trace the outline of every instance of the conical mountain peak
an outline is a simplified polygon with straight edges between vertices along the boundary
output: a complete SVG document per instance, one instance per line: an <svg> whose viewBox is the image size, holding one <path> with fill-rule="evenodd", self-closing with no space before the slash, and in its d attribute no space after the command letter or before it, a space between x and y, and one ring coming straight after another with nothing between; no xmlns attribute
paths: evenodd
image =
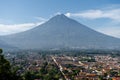
<svg viewBox="0 0 120 80"><path fill-rule="evenodd" d="M120 41L119 39L108 36L93 30L86 26L74 20L67 17L63 14L61 14L53 17L45 23L44 24L27 31L20 33L12 35L7 36L1 39L8 43L15 46L16 47L26 49L43 49L60 48L72 48L89 49L119 49L120 47Z"/></svg>
<svg viewBox="0 0 120 80"><path fill-rule="evenodd" d="M53 17L60 18L68 18L63 14L59 14Z"/></svg>
<svg viewBox="0 0 120 80"><path fill-rule="evenodd" d="M63 14L58 14L60 15L57 15L51 18L50 21L59 21L68 20L69 18Z"/></svg>

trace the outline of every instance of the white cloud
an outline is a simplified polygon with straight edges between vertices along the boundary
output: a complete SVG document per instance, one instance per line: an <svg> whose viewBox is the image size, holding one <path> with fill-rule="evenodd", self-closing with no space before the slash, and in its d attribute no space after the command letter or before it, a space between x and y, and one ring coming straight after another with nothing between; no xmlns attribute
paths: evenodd
<svg viewBox="0 0 120 80"><path fill-rule="evenodd" d="M76 18L85 19L89 21L90 20L92 20L103 19L103 21L99 22L104 24L101 24L104 26L96 26L99 28L94 28L93 26L93 30L94 29L105 34L120 38L120 8L116 7L118 8L114 8L110 7L110 8L103 9L89 10L84 11L76 13L71 13L69 12L65 14L66 16ZM110 21L108 23L104 23L104 18L105 19L108 19ZM90 23L93 24L94 26L94 23Z"/></svg>
<svg viewBox="0 0 120 80"><path fill-rule="evenodd" d="M0 22L0 35L7 35L16 33L25 31L33 28L37 26L42 24L47 21L47 19L40 17L33 17L39 21L33 23L29 23L17 24L6 25L8 24L1 24ZM5 21L1 19L0 19L0 20Z"/></svg>
<svg viewBox="0 0 120 80"><path fill-rule="evenodd" d="M120 8L117 9L105 10L96 9L98 10L89 10L81 12L75 13L66 13L65 15L69 17L76 17L80 18L93 19L106 18L118 21L120 21Z"/></svg>
<svg viewBox="0 0 120 80"><path fill-rule="evenodd" d="M36 17L34 18L40 21L45 21L48 20L42 17Z"/></svg>
<svg viewBox="0 0 120 80"><path fill-rule="evenodd" d="M65 14L67 17L71 17L71 12L70 14L69 12Z"/></svg>
<svg viewBox="0 0 120 80"><path fill-rule="evenodd" d="M30 23L18 24L8 25L4 24L0 24L0 35L7 35L20 32L28 30L41 24L45 22L39 22L37 23Z"/></svg>
<svg viewBox="0 0 120 80"><path fill-rule="evenodd" d="M60 12L58 12L54 14L54 16L57 15L63 14Z"/></svg>
<svg viewBox="0 0 120 80"><path fill-rule="evenodd" d="M120 38L120 27L106 27L104 28L100 28L96 30L103 33L104 33L108 35L109 35Z"/></svg>

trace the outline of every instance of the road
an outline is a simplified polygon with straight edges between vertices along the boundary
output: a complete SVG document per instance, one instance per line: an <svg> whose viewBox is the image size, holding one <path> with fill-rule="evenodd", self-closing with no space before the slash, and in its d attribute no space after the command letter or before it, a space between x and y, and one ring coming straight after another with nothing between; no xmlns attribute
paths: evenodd
<svg viewBox="0 0 120 80"><path fill-rule="evenodd" d="M52 59L58 67L63 76L64 76L65 80L71 80L69 79L68 79L66 75L65 75L63 71L63 67L58 63L54 56L51 56Z"/></svg>

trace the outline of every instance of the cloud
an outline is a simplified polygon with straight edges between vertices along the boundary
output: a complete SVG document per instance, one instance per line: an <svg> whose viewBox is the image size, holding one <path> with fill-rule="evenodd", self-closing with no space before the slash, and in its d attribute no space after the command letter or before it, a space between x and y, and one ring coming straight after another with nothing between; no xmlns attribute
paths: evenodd
<svg viewBox="0 0 120 80"><path fill-rule="evenodd" d="M36 17L34 18L40 21L45 21L48 20L42 17Z"/></svg>
<svg viewBox="0 0 120 80"><path fill-rule="evenodd" d="M39 20L36 22L30 23L16 24L6 25L8 24L1 24L0 22L0 35L7 35L21 32L31 29L37 26L42 24L47 21L47 19L40 17L35 17L33 18ZM4 21L5 20L1 19L0 20Z"/></svg>
<svg viewBox="0 0 120 80"><path fill-rule="evenodd" d="M53 14L55 15L53 16L63 14L61 12L57 12Z"/></svg>
<svg viewBox="0 0 120 80"><path fill-rule="evenodd" d="M83 18L90 19L96 19L105 18L114 20L119 21L120 21L120 8L116 9L104 10L97 9L95 10L87 10L82 12L74 13L69 13L69 12L65 14L66 16L71 17Z"/></svg>
<svg viewBox="0 0 120 80"><path fill-rule="evenodd" d="M120 38L120 27L106 27L104 28L100 28L96 30L103 33L104 33L108 35L114 36L115 37Z"/></svg>
<svg viewBox="0 0 120 80"><path fill-rule="evenodd" d="M86 19L88 21L92 20L93 22L99 19L103 19L101 20L103 21L100 20L100 22L102 26L99 26L93 23L90 24L95 25L97 26L95 27L91 27L94 29L105 34L120 38L120 6L114 7L111 6L111 7L103 9L92 9L83 11L76 13L71 13L69 12L65 14L68 18L69 17L80 19ZM107 20L109 21L105 23L104 20L108 19ZM98 23L99 25L99 20Z"/></svg>
<svg viewBox="0 0 120 80"><path fill-rule="evenodd" d="M30 23L18 24L8 25L4 24L0 24L0 35L7 35L16 33L28 30L37 26L45 22L42 22L44 21L35 23Z"/></svg>

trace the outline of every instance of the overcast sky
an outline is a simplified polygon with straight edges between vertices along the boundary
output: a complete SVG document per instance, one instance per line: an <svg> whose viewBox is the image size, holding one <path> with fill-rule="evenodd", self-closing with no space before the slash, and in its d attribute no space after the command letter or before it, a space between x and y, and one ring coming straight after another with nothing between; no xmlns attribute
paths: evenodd
<svg viewBox="0 0 120 80"><path fill-rule="evenodd" d="M43 23L53 16L60 13L64 14L69 17L74 19L87 26L93 29L103 33L106 34L120 38L120 0L0 0L0 35L4 35L11 34L23 31L28 30Z"/></svg>

